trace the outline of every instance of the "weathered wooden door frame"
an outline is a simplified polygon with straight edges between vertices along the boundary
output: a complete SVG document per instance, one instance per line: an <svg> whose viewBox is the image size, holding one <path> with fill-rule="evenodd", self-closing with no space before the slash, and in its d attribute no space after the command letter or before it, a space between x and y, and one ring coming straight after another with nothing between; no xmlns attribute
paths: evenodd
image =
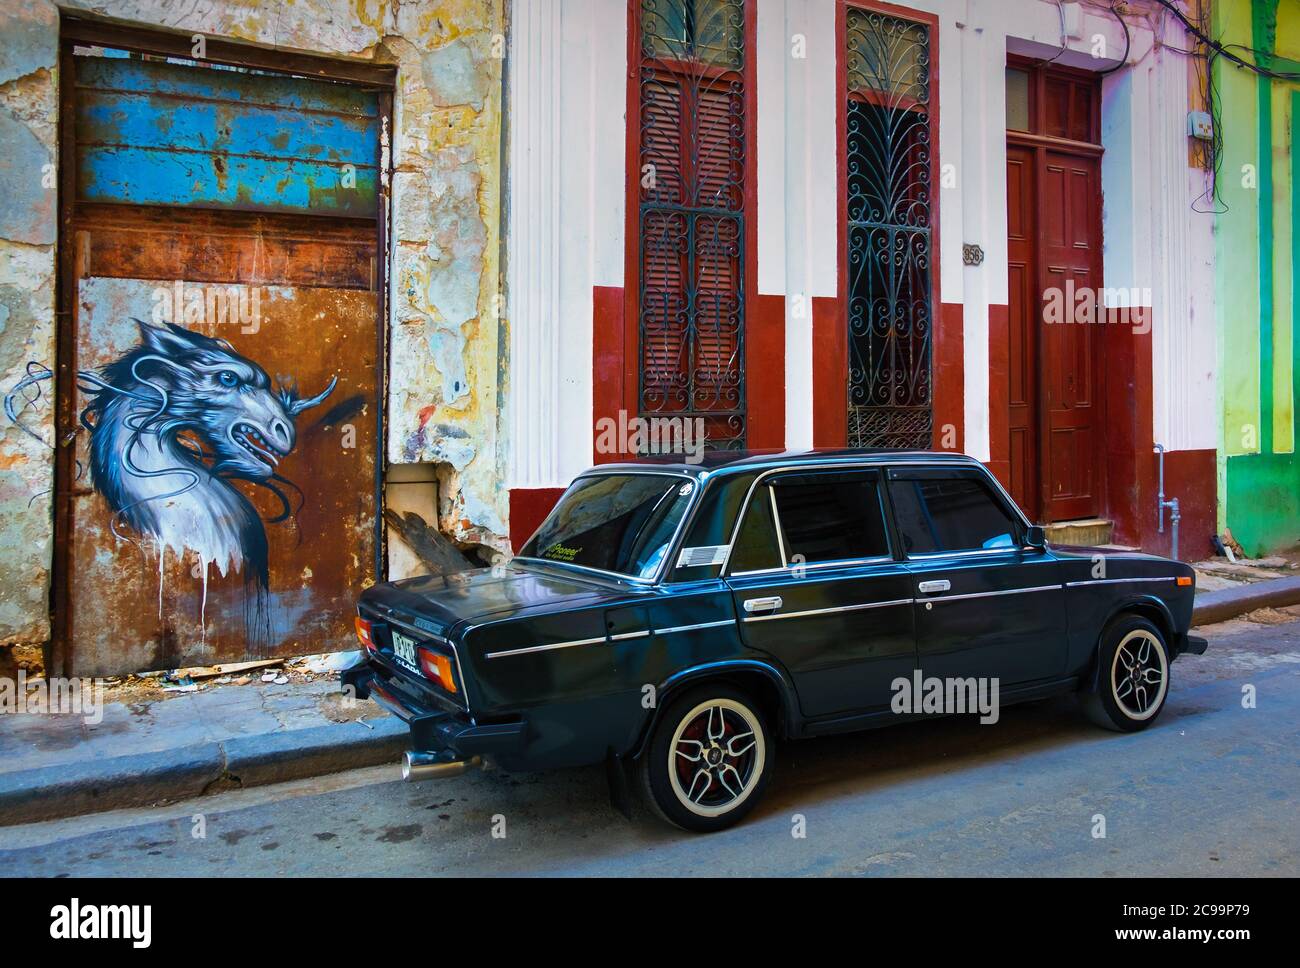
<svg viewBox="0 0 1300 968"><path fill-rule="evenodd" d="M1050 475L1044 472L1050 441L1050 423L1042 392L1046 376L1045 341L1041 338L1042 302L1046 278L1040 249L1041 225L1038 216L1044 209L1043 173L1049 152L1098 161L1105 151L1100 144L1100 78L1093 72L1056 65L1046 65L1041 61L1008 53L1006 67L1029 71L1031 128L1038 126L1034 120L1043 104L1046 82L1050 76L1069 77L1095 84L1092 129L1097 142L1085 142L1042 134L1006 129L1006 144L1028 150L1032 157L1033 189L1036 210L1033 267L1033 286L1039 302L1034 317L1038 331L1035 336L1034 385L1033 411L1037 426L1039 519L1045 518L1051 511ZM1098 339L1094 341L1093 397L1097 406L1097 421L1093 451L1096 456L1094 486L1097 492L1099 513L1104 513L1107 484L1105 436L1108 402L1104 393L1097 392L1103 371L1105 339ZM1099 255L1104 244L1100 184L1093 226L1098 246L1096 289L1104 288L1104 261Z"/></svg>
<svg viewBox="0 0 1300 968"><path fill-rule="evenodd" d="M56 311L54 544L51 589L51 640L45 656L47 675L66 675L70 657L67 628L71 597L70 516L76 470L74 441L78 420L73 403L75 385L73 315L76 300L75 281L74 217L76 201L74 47L97 46L192 60L192 34L131 27L65 15L60 22L60 59L58 153L59 161ZM383 525L385 459L385 409L388 369L388 227L390 218L391 154L385 147L391 136L396 67L339 61L315 55L269 50L210 36L205 41L207 62L301 77L343 82L373 89L379 98L381 133L376 145L378 206L375 220L377 265L376 372L375 575L384 578L386 531Z"/></svg>
<svg viewBox="0 0 1300 968"><path fill-rule="evenodd" d="M1032 148L1021 146L1008 137L1006 159L1007 181L1008 252L1007 392L1006 397L1008 450L1007 487L1032 521L1042 520L1039 442L1042 422L1039 417L1038 356L1038 325L1031 315L1042 308L1032 301L1039 287L1037 240L1038 235L1036 202L1025 202L1025 196L1036 199L1036 157ZM1026 332L1017 332L1016 319L1012 311L1016 294L1010 285L1010 270L1012 262L1011 217L1013 204L1021 206L1027 250L1024 263L1029 290L1022 313L1031 317L1021 322ZM1023 158L1021 178L1029 181L1013 199L1011 181L1013 153L1018 163ZM1025 412L1024 452L1018 459L1016 451L1017 431L1024 429L1020 421L1012 419L1022 407ZM1021 363L1020 376L1023 383L1023 400L1017 399L1014 393L1017 360ZM1017 460L1023 462L1018 471L1029 478L1016 488ZM1031 359L1025 361L1023 350L1028 345Z"/></svg>

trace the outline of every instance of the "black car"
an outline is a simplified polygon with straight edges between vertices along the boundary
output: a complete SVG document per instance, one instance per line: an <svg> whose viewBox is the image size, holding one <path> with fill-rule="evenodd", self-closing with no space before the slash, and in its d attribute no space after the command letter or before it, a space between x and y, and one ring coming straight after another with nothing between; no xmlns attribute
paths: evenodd
<svg viewBox="0 0 1300 968"><path fill-rule="evenodd" d="M490 760L504 769L528 771L606 762L616 803L634 779L662 817L689 830L715 830L732 824L754 807L770 778L777 738L802 739L974 708L996 720L996 706L1080 690L1089 715L1105 728L1141 730L1156 719L1167 697L1170 661L1185 652L1203 653L1205 640L1189 636L1195 573L1186 564L1130 551L1050 548L983 465L965 456L931 452L819 451L805 453L711 455L698 465L649 461L599 466L576 479L518 557L498 568L376 585L359 598L357 629L369 660L342 677L363 698L370 695L409 724L413 744L403 769L408 780L450 774Z"/></svg>

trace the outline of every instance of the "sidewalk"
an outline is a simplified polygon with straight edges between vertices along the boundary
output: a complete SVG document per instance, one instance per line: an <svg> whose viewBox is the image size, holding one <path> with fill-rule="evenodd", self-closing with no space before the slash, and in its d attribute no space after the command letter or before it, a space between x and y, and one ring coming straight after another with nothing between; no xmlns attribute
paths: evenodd
<svg viewBox="0 0 1300 968"><path fill-rule="evenodd" d="M130 677L107 688L101 721L90 725L81 715L20 713L0 715L0 826L195 797L215 789L274 783L396 761L407 747L407 727L369 700L345 704L338 690L338 674L325 659L289 659L274 668L275 681L263 682L264 668L183 681L182 692L159 677ZM1300 572L1279 558L1264 563L1199 562L1194 625L1209 624L1264 609L1300 604Z"/></svg>
<svg viewBox="0 0 1300 968"><path fill-rule="evenodd" d="M1281 556L1232 562L1222 558L1195 563L1197 588L1193 625L1203 625L1223 621L1263 608L1277 608L1300 603L1300 571L1294 563Z"/></svg>
<svg viewBox="0 0 1300 968"><path fill-rule="evenodd" d="M193 797L215 788L261 785L396 761L408 743L406 726L368 700L344 704L335 671L312 673L302 661L289 660L274 672L281 683L260 681L264 670L194 682L193 691L167 691L159 681L134 677L106 688L101 721L88 723L86 715L18 713L0 715L0 826Z"/></svg>

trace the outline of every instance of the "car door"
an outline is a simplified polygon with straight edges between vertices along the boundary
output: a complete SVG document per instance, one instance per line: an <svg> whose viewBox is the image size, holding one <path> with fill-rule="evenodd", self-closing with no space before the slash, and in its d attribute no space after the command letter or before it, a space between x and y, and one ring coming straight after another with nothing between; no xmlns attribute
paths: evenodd
<svg viewBox="0 0 1300 968"><path fill-rule="evenodd" d="M878 468L776 473L759 478L753 486L729 555L726 571L746 645L777 658L792 676L804 715L816 717L878 709L889 704L893 679L911 676L916 666L909 572L893 553L886 524L882 480Z"/></svg>
<svg viewBox="0 0 1300 968"><path fill-rule="evenodd" d="M1065 675L1067 644L1065 602L1059 563L1046 549L1024 546L1025 522L982 468L929 468L922 466L895 466L888 471L888 490L898 534L912 578L919 664L924 677L997 677L1001 686L1012 686Z"/></svg>

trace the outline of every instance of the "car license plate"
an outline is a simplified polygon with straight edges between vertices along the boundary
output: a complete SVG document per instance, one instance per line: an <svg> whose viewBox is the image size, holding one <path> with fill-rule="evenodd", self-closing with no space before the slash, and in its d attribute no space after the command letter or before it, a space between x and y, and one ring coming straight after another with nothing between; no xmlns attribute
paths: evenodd
<svg viewBox="0 0 1300 968"><path fill-rule="evenodd" d="M413 671L418 671L416 652L416 644L413 640L399 632L393 630L391 634L393 645L394 655L399 662Z"/></svg>

